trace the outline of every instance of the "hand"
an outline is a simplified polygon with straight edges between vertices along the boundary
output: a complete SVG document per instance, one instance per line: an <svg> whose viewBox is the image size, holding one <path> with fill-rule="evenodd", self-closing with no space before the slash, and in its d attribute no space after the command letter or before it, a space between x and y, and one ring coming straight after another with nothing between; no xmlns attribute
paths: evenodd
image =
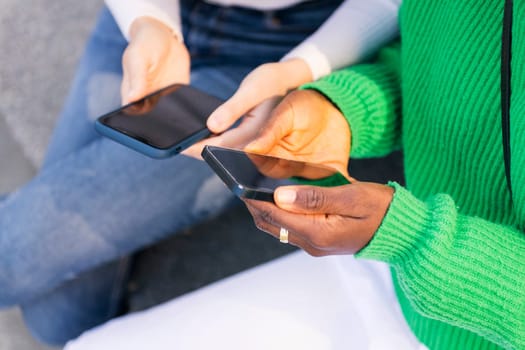
<svg viewBox="0 0 525 350"><path fill-rule="evenodd" d="M278 157L326 165L337 170L349 178L347 170L350 151L350 129L346 120L338 109L320 93L312 90L303 90L290 93L276 108L257 139L246 146L245 150L249 152L273 155Z"/></svg>
<svg viewBox="0 0 525 350"><path fill-rule="evenodd" d="M243 117L242 121L238 126L227 131L218 136L208 138L195 144L181 153L194 158L201 159L201 152L205 145L210 145L231 148L242 149L256 137L261 129L266 123L270 115L270 111L275 107L279 100L278 98L272 98L263 102Z"/></svg>
<svg viewBox="0 0 525 350"><path fill-rule="evenodd" d="M264 64L256 68L244 78L235 94L212 113L208 119L207 126L213 132L222 135L215 137L209 138L196 144L182 153L199 159L205 144L233 148L243 148L257 136L260 129L264 126L273 108L279 103L283 96L291 90L303 84L312 80L310 68L302 59L293 59L288 61ZM228 130L237 120L243 116L242 122L236 128Z"/></svg>
<svg viewBox="0 0 525 350"><path fill-rule="evenodd" d="M158 20L148 17L140 17L133 22L130 32L130 42L124 53L122 62L123 68L123 79L121 89L122 103L126 104L137 100L149 94L174 83L188 84L190 80L190 58L187 48L174 35L168 27Z"/></svg>
<svg viewBox="0 0 525 350"><path fill-rule="evenodd" d="M290 90L294 89L303 84L312 80L312 74L306 62L301 59L293 59L288 61L264 64L258 67L251 72L244 78L235 94L227 101L215 110L210 116L207 123L209 129L216 133L222 133L234 124L239 118L248 113L266 100L286 95Z"/></svg>
<svg viewBox="0 0 525 350"><path fill-rule="evenodd" d="M276 205L262 201L252 200L244 200L258 228L278 238L281 226L289 231L288 242L297 246L314 256L320 256L342 254L354 254L365 247L378 229L385 215L392 200L394 191L391 187L373 183L358 182L348 185L328 188L311 186L287 186L278 188L274 196Z"/></svg>

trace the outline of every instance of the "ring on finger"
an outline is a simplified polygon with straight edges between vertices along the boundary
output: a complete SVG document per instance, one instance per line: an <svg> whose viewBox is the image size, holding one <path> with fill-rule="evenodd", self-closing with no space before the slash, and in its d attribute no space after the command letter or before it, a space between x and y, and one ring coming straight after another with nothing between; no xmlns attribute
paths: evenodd
<svg viewBox="0 0 525 350"><path fill-rule="evenodd" d="M279 233L279 239L281 243L288 243L288 240L289 232L286 228L282 227L281 226Z"/></svg>

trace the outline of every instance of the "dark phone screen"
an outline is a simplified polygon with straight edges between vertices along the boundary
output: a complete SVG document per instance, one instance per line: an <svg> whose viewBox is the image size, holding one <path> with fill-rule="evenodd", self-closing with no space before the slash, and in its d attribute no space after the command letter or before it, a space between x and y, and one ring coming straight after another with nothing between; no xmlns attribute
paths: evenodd
<svg viewBox="0 0 525 350"><path fill-rule="evenodd" d="M208 146L209 151L222 166L229 176L233 180L244 187L253 189L258 188L262 188L273 190L278 186L282 186L284 182L268 181L272 179L287 179L293 177L299 182L302 180L322 180L334 177L334 184L343 184L349 182L342 174L331 168L316 164L299 161L290 160L264 155L260 155L236 150L226 149L218 147Z"/></svg>
<svg viewBox="0 0 525 350"><path fill-rule="evenodd" d="M212 96L186 85L174 85L157 92L100 118L101 123L153 147L161 149L168 149L176 145L188 137L206 128L206 121L208 117L222 102L219 98Z"/></svg>

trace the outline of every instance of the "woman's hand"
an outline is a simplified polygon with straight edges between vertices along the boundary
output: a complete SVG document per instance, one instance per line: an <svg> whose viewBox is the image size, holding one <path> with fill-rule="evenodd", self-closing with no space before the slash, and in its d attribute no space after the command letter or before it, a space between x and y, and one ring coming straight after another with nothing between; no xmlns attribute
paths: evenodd
<svg viewBox="0 0 525 350"><path fill-rule="evenodd" d="M188 84L190 80L190 56L185 46L177 38L168 27L161 22L150 17L140 17L133 22L130 31L130 42L124 53L122 61L123 69L123 80L121 88L122 103L126 104L137 100L149 94L174 83L181 83Z"/></svg>
<svg viewBox="0 0 525 350"><path fill-rule="evenodd" d="M339 110L321 94L313 90L301 90L290 93L276 108L257 138L245 148L246 151L271 155L283 158L310 162L328 166L337 170L348 178L347 166L349 158L351 137L348 123Z"/></svg>
<svg viewBox="0 0 525 350"><path fill-rule="evenodd" d="M257 136L269 117L272 110L289 91L303 84L312 80L310 68L302 59L293 59L288 61L264 64L256 68L245 77L235 94L212 113L208 119L207 126L213 132L221 135L203 140L182 153L199 159L204 145L212 145L233 148L243 148ZM243 118L240 124L235 128L228 130L238 119Z"/></svg>
<svg viewBox="0 0 525 350"><path fill-rule="evenodd" d="M218 133L222 133L234 124L239 118L248 113L266 100L284 96L291 90L299 86L312 80L312 74L307 64L301 59L293 59L288 61L264 64L258 67L251 72L244 78L235 94L227 101L215 110L210 116L207 122L208 128L213 132Z"/></svg>
<svg viewBox="0 0 525 350"><path fill-rule="evenodd" d="M340 254L353 254L359 251L367 245L381 224L393 197L394 190L389 186L372 183L358 182L348 185L328 188L311 186L291 186L281 187L276 190L274 197L276 205L262 201L252 200L244 200L258 228L279 238L281 228L289 230L288 239L289 243L297 246L314 256L320 256Z"/></svg>
<svg viewBox="0 0 525 350"><path fill-rule="evenodd" d="M201 159L201 152L205 145L209 145L232 148L242 149L256 137L267 121L272 109L275 107L279 100L278 98L273 98L265 101L259 105L243 117L239 125L225 132L218 136L208 138L195 144L182 152L185 155L200 159Z"/></svg>

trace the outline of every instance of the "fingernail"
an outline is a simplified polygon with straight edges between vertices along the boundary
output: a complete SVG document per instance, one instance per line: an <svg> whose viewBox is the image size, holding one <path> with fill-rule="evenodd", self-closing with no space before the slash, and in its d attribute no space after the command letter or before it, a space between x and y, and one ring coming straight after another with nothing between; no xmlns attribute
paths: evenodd
<svg viewBox="0 0 525 350"><path fill-rule="evenodd" d="M215 126L219 127L228 119L229 115L229 113L225 110L224 109L222 105L221 105L212 113L209 119Z"/></svg>
<svg viewBox="0 0 525 350"><path fill-rule="evenodd" d="M294 190L288 189L278 189L276 193L277 200L279 203L286 204L293 204L295 201L296 197L296 193Z"/></svg>
<svg viewBox="0 0 525 350"><path fill-rule="evenodd" d="M221 125L219 124L221 124L217 117L212 117L214 118L210 118L207 123L209 128L215 130L219 130L219 129Z"/></svg>

